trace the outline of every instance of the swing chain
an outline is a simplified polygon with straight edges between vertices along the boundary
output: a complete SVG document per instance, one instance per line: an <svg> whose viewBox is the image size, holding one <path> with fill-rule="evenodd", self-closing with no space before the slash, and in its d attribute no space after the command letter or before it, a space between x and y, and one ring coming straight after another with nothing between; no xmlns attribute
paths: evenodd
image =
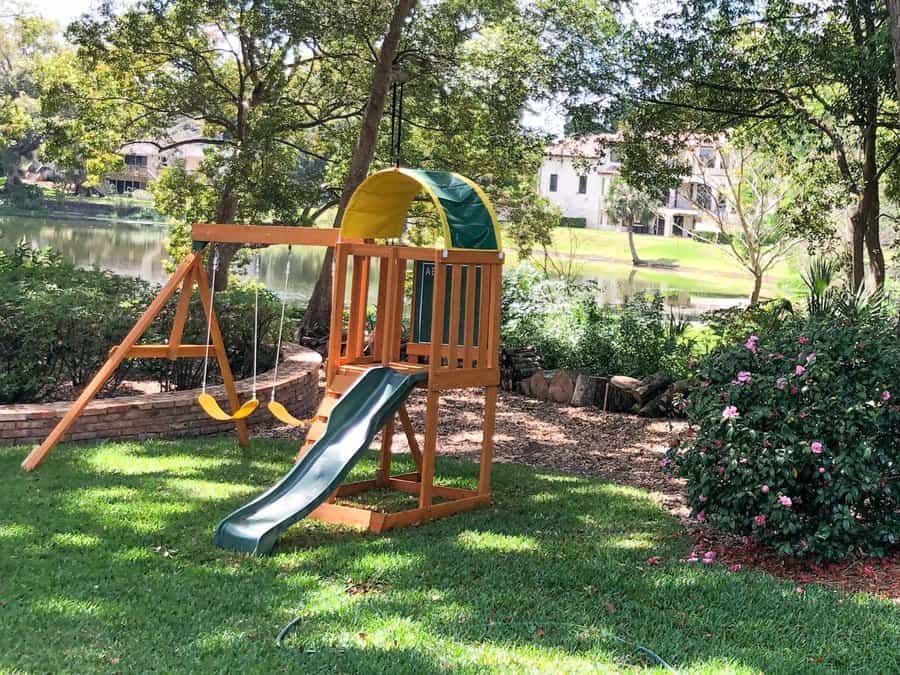
<svg viewBox="0 0 900 675"><path fill-rule="evenodd" d="M273 371L273 379L270 394L270 401L274 403L275 401L279 362L282 343L288 287L291 267L291 245L288 248L288 255L285 267L285 273L278 335L277 339L276 348L275 361Z"/></svg>

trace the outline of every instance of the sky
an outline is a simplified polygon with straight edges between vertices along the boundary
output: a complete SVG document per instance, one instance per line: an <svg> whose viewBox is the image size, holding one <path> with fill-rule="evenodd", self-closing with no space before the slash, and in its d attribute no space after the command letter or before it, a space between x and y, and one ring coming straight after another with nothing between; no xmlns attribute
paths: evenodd
<svg viewBox="0 0 900 675"><path fill-rule="evenodd" d="M83 13L89 11L94 0L35 0L32 4L43 17L54 20L64 26Z"/></svg>

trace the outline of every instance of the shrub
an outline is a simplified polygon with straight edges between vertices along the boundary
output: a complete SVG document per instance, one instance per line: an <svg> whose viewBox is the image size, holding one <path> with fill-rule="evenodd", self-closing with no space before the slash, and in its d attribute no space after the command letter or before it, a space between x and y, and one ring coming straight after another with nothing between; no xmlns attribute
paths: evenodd
<svg viewBox="0 0 900 675"><path fill-rule="evenodd" d="M687 405L692 433L669 452L663 463L687 480L687 494L694 516L724 531L744 535L775 548L782 555L837 560L854 551L877 556L900 540L900 408L896 403L900 378L900 343L884 318L861 324L815 317L787 321L772 333L746 336L740 343L721 347L700 365Z"/></svg>
<svg viewBox="0 0 900 675"><path fill-rule="evenodd" d="M559 226L567 228L586 228L586 218L582 217L566 217L564 216L560 218Z"/></svg>
<svg viewBox="0 0 900 675"><path fill-rule="evenodd" d="M8 253L0 253L0 404L45 401L85 385L106 359L110 347L121 341L160 288L136 278L124 277L106 271L77 269L49 250L40 250L21 243ZM227 290L216 295L216 310L227 344L229 358L236 377L250 376L252 369L252 351L254 298L252 285L233 282ZM202 373L202 361L182 359L172 363L166 360L126 360L107 385L106 392L114 390L124 379L152 377L167 389L197 387ZM260 297L260 337L259 370L270 368L274 358L273 340L279 309L277 299L264 289ZM146 335L145 342L163 342L167 337L177 299L173 297ZM183 341L200 345L206 336L205 319L195 296L194 310L185 328ZM211 360L211 381L218 380L217 369Z"/></svg>
<svg viewBox="0 0 900 675"><path fill-rule="evenodd" d="M676 377L686 375L692 345L683 336L685 327L666 307L663 297L642 295L627 299L621 306L601 305L598 301L598 289L593 282L568 283L543 276L533 270L523 266L504 277L503 317L501 339L504 348L531 347L539 353L545 368L567 368L598 374L623 374L640 377L662 370Z"/></svg>

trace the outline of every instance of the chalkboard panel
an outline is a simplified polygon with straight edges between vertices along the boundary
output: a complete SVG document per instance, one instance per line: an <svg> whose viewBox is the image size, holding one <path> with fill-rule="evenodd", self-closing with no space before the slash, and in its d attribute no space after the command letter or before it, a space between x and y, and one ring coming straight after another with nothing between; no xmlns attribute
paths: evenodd
<svg viewBox="0 0 900 675"><path fill-rule="evenodd" d="M414 269L414 286L415 290L412 333L413 342L427 343L431 342L431 328L435 266L434 262L416 261ZM459 265L461 275L460 286L461 293L460 312L458 319L458 345L463 345L465 326L467 290L470 269L474 271L475 290L474 309L475 314L474 331L474 346L478 346L482 268L479 266ZM442 336L442 344L448 344L449 340L452 282L455 265L447 265L447 278L445 286L444 317Z"/></svg>

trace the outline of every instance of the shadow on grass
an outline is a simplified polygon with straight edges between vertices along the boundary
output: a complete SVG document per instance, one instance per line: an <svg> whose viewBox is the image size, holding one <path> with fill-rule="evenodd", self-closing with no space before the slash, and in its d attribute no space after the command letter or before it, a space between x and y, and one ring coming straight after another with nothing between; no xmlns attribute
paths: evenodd
<svg viewBox="0 0 900 675"><path fill-rule="evenodd" d="M0 626L0 669L50 670L231 671L268 669L339 672L398 672L571 671L649 665L644 655L616 638L645 645L681 669L707 671L841 672L852 669L889 673L896 665L900 610L886 602L810 587L800 595L790 585L757 573L733 574L679 563L687 548L676 522L635 489L510 465L495 466L495 503L488 508L380 536L306 521L288 530L271 558L252 558L215 549L210 541L217 521L286 472L295 449L291 441L260 441L246 451L227 440L124 443L64 447L35 475L17 470L23 449L0 449ZM448 460L437 467L447 484L475 486L477 466ZM298 614L302 623L279 650L273 643L278 629ZM375 468L373 455L354 470L354 479ZM397 457L396 471L409 470L409 463ZM658 567L644 564L649 556L662 557Z"/></svg>

